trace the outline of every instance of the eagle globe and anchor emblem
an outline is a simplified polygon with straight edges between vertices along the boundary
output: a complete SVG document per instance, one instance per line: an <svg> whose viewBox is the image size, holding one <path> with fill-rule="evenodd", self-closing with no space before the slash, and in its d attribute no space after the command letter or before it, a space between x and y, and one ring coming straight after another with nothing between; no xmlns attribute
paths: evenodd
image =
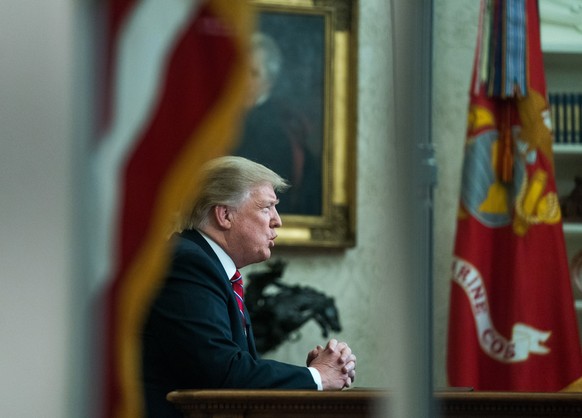
<svg viewBox="0 0 582 418"><path fill-rule="evenodd" d="M511 181L502 181L496 170L499 156L500 134L496 127L493 113L484 106L472 104L469 117L469 131L478 133L468 139L462 177L461 198L463 204L459 210L459 218L471 216L484 226L492 229L511 226L513 233L521 237L525 236L531 226L543 223L554 224L561 220L558 196L554 193L544 193L549 174L537 164L539 149L544 141L551 145L551 126L550 115L541 96L531 90L530 99L521 101L520 116L539 122L527 131L518 125L512 126L510 131L513 148L513 160ZM470 303L481 348L490 357L505 364L526 361L530 354L545 355L551 350L545 345L552 332L537 329L525 323L514 323L510 340L497 331L491 318L486 286L480 271L467 260L457 257L453 261L453 281L462 287ZM541 138L536 141L531 138Z"/></svg>

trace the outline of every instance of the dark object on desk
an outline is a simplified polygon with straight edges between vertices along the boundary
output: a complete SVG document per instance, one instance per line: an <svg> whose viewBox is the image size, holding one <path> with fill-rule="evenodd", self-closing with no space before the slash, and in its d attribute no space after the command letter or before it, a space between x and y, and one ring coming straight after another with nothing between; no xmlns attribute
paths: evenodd
<svg viewBox="0 0 582 418"><path fill-rule="evenodd" d="M575 187L568 196L561 199L560 203L562 214L564 221L582 221L582 176L575 176Z"/></svg>
<svg viewBox="0 0 582 418"><path fill-rule="evenodd" d="M267 263L268 271L251 273L248 276L250 283L245 289L245 303L251 317L256 344L257 351L262 354L275 348L287 340L297 340L300 336L298 329L311 319L315 320L321 328L323 337L327 338L330 330L340 332L341 328L338 311L335 305L334 299L310 287L285 285L279 281L287 264L279 260Z"/></svg>

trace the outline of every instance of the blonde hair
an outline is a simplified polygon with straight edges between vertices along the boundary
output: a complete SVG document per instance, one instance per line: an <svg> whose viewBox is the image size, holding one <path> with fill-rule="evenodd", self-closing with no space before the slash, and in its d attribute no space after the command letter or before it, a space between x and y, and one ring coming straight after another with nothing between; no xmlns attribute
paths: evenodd
<svg viewBox="0 0 582 418"><path fill-rule="evenodd" d="M236 156L224 156L209 161L202 168L198 184L199 192L196 199L193 203L190 211L186 211L180 226L180 230L200 228L207 224L209 214L212 208L219 205L238 207L250 194L251 189L265 183L272 185L275 192L283 192L289 187L289 183L277 174L268 168L245 158Z"/></svg>

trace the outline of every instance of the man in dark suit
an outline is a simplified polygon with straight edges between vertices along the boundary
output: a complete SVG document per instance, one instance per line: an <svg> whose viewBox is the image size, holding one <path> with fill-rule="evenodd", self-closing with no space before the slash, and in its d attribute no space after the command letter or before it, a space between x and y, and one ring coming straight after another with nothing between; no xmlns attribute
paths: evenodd
<svg viewBox="0 0 582 418"><path fill-rule="evenodd" d="M239 268L269 259L281 221L275 205L279 202L275 192L285 190L287 183L277 174L263 166L240 157L223 157L212 161L205 167L200 188L201 192L184 220L181 232L173 236L173 256L163 285L152 305L142 335L142 366L147 415L151 417L179 417L178 411L165 399L168 392L176 389L217 388L276 388L338 390L350 386L354 380L356 359L348 345L331 339L325 348L318 346L307 354L307 368L259 358L256 351L250 319L244 306L238 304L231 280Z"/></svg>

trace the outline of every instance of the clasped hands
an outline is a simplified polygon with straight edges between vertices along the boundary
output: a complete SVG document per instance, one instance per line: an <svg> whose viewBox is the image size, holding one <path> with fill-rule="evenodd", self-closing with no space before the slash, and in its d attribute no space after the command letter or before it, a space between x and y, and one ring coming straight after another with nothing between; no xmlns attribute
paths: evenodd
<svg viewBox="0 0 582 418"><path fill-rule="evenodd" d="M349 346L344 342L339 342L332 338L327 344L325 348L319 345L308 353L306 364L310 367L317 369L321 376L322 380L323 390L339 390L350 387L355 379L356 356L352 352Z"/></svg>

